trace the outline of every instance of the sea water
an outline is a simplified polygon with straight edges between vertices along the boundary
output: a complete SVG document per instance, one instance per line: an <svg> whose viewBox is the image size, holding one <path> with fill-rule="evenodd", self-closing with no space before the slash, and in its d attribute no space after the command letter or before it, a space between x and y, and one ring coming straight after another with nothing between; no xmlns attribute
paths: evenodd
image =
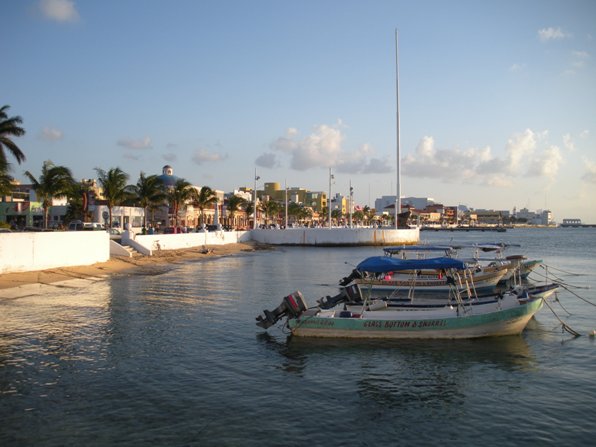
<svg viewBox="0 0 596 447"><path fill-rule="evenodd" d="M550 269L538 268L537 275L556 274L566 286L536 316L521 336L461 341L364 341L291 339L280 325L265 331L255 326L255 318L263 309L277 306L283 296L299 288L310 303L321 296L337 293L337 282L366 256L382 254L380 248L284 248L174 265L169 272L155 276L133 275L88 283L85 287L43 286L41 293L0 301L0 446L36 445L51 446L148 445L187 446L298 446L311 445L356 446L403 445L592 445L596 437L596 340L585 335L596 328L596 308L575 295L596 303L595 278L596 229L575 229L516 229L501 233L421 232L421 238L427 243L464 242L501 242L522 244L507 251L540 260ZM560 318L583 336L576 338L561 330Z"/></svg>

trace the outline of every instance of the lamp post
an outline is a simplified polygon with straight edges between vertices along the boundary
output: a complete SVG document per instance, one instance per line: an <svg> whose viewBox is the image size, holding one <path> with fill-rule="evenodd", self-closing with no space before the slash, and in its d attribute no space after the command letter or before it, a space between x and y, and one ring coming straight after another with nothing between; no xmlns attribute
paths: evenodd
<svg viewBox="0 0 596 447"><path fill-rule="evenodd" d="M328 206L328 224L330 230L331 228L331 189L332 179L334 179L331 168L329 168L329 187Z"/></svg>
<svg viewBox="0 0 596 447"><path fill-rule="evenodd" d="M353 226L353 188L351 184L351 180L350 179L349 196L349 227L352 228Z"/></svg>
<svg viewBox="0 0 596 447"><path fill-rule="evenodd" d="M253 225L253 229L257 229L257 182L260 178L257 174L256 168L255 167L254 187L254 211L253 209L254 216Z"/></svg>
<svg viewBox="0 0 596 447"><path fill-rule="evenodd" d="M287 182L285 182L285 224L284 228L287 229L288 227L288 191Z"/></svg>

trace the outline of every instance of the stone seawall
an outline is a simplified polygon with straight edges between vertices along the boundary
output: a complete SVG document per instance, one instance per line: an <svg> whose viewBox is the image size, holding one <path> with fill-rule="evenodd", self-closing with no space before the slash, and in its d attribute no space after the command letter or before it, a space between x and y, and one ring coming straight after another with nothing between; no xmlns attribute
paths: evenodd
<svg viewBox="0 0 596 447"><path fill-rule="evenodd" d="M269 229L261 229L251 230L251 239L258 242L275 245L320 246L365 246L400 245L404 244L409 245L418 243L420 234L418 228L408 229L377 228L290 228L285 230Z"/></svg>
<svg viewBox="0 0 596 447"><path fill-rule="evenodd" d="M402 230L377 228L331 228L293 228L282 230L272 229L235 232L219 231L199 233L136 235L125 232L122 237L122 245L129 245L142 254L151 256L156 250L176 250L196 247L224 245L251 241L272 245L303 246L356 246L373 245L377 246L390 245L415 244L419 242L419 228ZM0 273L35 271L64 267L81 266L104 262L110 259L110 239L108 233L103 231L70 231L66 232L40 232L0 233Z"/></svg>

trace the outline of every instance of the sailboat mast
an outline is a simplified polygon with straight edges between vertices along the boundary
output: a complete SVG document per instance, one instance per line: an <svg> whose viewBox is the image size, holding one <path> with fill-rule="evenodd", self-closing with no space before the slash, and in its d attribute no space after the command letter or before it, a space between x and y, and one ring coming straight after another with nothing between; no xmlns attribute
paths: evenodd
<svg viewBox="0 0 596 447"><path fill-rule="evenodd" d="M398 217L401 212L401 192L400 169L400 129L399 106L399 68L398 45L398 32L395 28L395 46L396 68L396 150L397 154L396 173L397 178L396 185L395 215L395 228L398 229Z"/></svg>

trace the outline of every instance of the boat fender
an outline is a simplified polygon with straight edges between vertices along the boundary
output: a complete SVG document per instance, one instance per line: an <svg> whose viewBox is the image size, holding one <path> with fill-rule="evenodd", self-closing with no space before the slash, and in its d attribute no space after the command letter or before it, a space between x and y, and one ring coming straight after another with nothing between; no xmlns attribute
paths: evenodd
<svg viewBox="0 0 596 447"><path fill-rule="evenodd" d="M341 318L352 318L352 312L350 311L340 311L338 317Z"/></svg>
<svg viewBox="0 0 596 447"><path fill-rule="evenodd" d="M368 306L368 310L370 311L374 311L386 309L387 307L387 302L380 300L375 300Z"/></svg>

